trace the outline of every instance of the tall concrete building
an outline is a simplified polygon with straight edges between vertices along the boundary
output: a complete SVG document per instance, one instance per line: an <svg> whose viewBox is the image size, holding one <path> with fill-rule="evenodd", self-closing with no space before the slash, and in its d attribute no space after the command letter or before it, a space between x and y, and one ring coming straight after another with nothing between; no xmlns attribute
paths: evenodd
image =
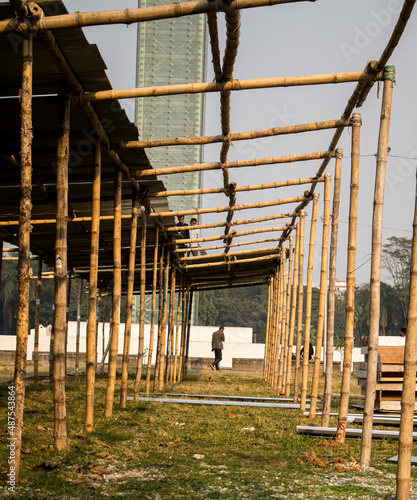
<svg viewBox="0 0 417 500"><path fill-rule="evenodd" d="M175 19L138 23L137 69L136 87L145 87L200 82L204 82L206 43L206 18L203 14ZM173 96L137 99L135 119L139 132L139 138L144 140L186 136L190 137L203 135L203 118L204 98L203 94ZM202 146L172 146L147 149L146 153L153 167L160 168L198 163L202 161ZM200 171L159 176L168 190L201 188ZM178 196L169 198L170 210L185 210L199 207L200 201L198 195L182 197ZM139 8L168 4L172 0L139 0ZM134 304L135 318L139 317L139 301L137 296ZM150 314L147 300L146 322L149 321ZM193 320L196 313L194 309Z"/></svg>

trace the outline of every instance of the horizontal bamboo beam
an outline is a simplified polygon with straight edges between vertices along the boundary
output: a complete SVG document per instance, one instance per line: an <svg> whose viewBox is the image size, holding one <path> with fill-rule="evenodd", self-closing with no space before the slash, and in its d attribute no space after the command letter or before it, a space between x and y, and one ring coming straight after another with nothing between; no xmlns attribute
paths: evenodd
<svg viewBox="0 0 417 500"><path fill-rule="evenodd" d="M265 248L261 248L249 250L240 251L236 252L230 252L226 255L229 257L245 256L245 255L261 253L272 253L274 252L279 253L277 247L267 247ZM180 260L181 263L192 261L193 262L199 260L208 260L220 258L225 258L225 253L218 253L216 254L212 254L195 256L183 257Z"/></svg>
<svg viewBox="0 0 417 500"><path fill-rule="evenodd" d="M271 239L266 239L251 241L237 243L230 245L230 248L233 248L241 246L258 244L271 242L275 242L280 240L280 238L269 238ZM201 249L205 251L211 250L215 250L219 249L224 248L224 245L219 245L215 246L208 246L210 247L205 246ZM185 248L183 249L178 249L177 251L178 253L182 253L189 252L190 248Z"/></svg>
<svg viewBox="0 0 417 500"><path fill-rule="evenodd" d="M349 126L349 120L338 119L318 122L281 127L273 127L265 129L229 134L230 141L235 141L246 140L277 136L281 135L294 134L311 131L325 130L329 129ZM119 142L108 145L104 145L105 150L107 148L115 150L130 149L138 149L162 147L192 145L203 145L217 143L222 143L224 140L224 135L219 135L198 137L182 137L159 139Z"/></svg>
<svg viewBox="0 0 417 500"><path fill-rule="evenodd" d="M293 217L295 215L292 211L291 213L285 213L257 218L242 220L233 221L231 227L239 225L243 225L262 222L268 221L285 218ZM199 225L189 226L183 226L182 230L183 229L204 229L220 227L225 227L227 223L224 222L220 223L216 223ZM166 228L166 232L178 232L178 227L174 226L175 227L170 227Z"/></svg>
<svg viewBox="0 0 417 500"><path fill-rule="evenodd" d="M210 291L228 289L232 288L243 287L260 286L265 284L268 282L269 278L267 278L261 281L237 284L233 284L225 286L213 286L209 287L201 286L194 288L194 286L191 287L195 291Z"/></svg>
<svg viewBox="0 0 417 500"><path fill-rule="evenodd" d="M81 94L73 97L73 104L79 104L90 102L96 102L104 100L113 100L176 95L248 90L300 86L346 83L351 82L357 82L364 78L362 71L311 75L275 77L239 80L235 79L222 82L210 82L179 84L126 89L118 89Z"/></svg>
<svg viewBox="0 0 417 500"><path fill-rule="evenodd" d="M224 261L222 262L209 263L199 264L186 265L185 270L201 268L205 268L221 266L231 266L234 268L238 267L243 264L256 262L267 261L278 259L279 255L277 252L276 254L267 256L250 259L237 260L229 262Z"/></svg>
<svg viewBox="0 0 417 500"><path fill-rule="evenodd" d="M235 188L235 192L243 192L248 191L269 189L307 184L312 182L317 179L313 176L308 178L302 178L293 180L281 181L270 183L266 183L254 185L238 186ZM163 191L156 193L150 193L148 198L153 198L173 196L200 195L204 194L223 193L227 190L224 188L209 188L205 189L177 190L167 191ZM321 177L317 182L324 182L324 177Z"/></svg>
<svg viewBox="0 0 417 500"><path fill-rule="evenodd" d="M153 218L160 217L165 217L185 215L190 215L208 213L218 213L225 212L231 210L231 207L227 206L228 207L200 208L188 210L181 211L161 212L157 212L149 214L149 217ZM232 209L234 211L257 208L261 208L280 205L285 204L299 202L305 199L299 196L290 198L274 200L269 202L265 202L246 204L235 205Z"/></svg>
<svg viewBox="0 0 417 500"><path fill-rule="evenodd" d="M278 227L264 228L234 233L233 238L261 233L268 232L282 231L286 229L286 226L282 226ZM190 239L185 239L179 241L184 244L189 243L196 243L203 242L220 240L225 239L224 234L219 236L215 236L202 238Z"/></svg>
<svg viewBox="0 0 417 500"><path fill-rule="evenodd" d="M38 219L36 220L31 220L31 225L38 225L55 224L57 219ZM83 222L87 222L92 220L92 216L86 216L84 217L76 217L72 219L68 219L69 224L70 223ZM0 226L14 226L19 225L19 221L0 221ZM114 215L107 216L100 216L99 219L102 220L114 220ZM122 214L122 219L130 219L132 218L131 214Z"/></svg>
<svg viewBox="0 0 417 500"><path fill-rule="evenodd" d="M133 23L183 17L185 16L201 14L213 11L224 10L218 7L218 3L207 0L198 0L196 1L173 3L166 5L145 8L116 10L96 12L76 12L72 14L45 17L31 23L31 27L34 31L41 32L48 30L55 30L76 27L96 26L100 25L123 24L129 25ZM229 6L228 10L253 8L272 5L292 3L303 1L307 1L314 2L315 0L236 0ZM27 26L24 21L17 19L9 19L0 22L0 34L2 34L18 31L27 32Z"/></svg>
<svg viewBox="0 0 417 500"><path fill-rule="evenodd" d="M197 164L174 167L170 167L137 171L136 176L139 179L152 175L163 175L187 172L191 172L213 170L221 170L224 168L236 168L285 163L289 163L303 161L316 160L326 158L330 158L335 155L326 151L321 151L319 152L307 153L274 157L269 157L257 159L228 161L222 164L221 162L213 162L201 164Z"/></svg>

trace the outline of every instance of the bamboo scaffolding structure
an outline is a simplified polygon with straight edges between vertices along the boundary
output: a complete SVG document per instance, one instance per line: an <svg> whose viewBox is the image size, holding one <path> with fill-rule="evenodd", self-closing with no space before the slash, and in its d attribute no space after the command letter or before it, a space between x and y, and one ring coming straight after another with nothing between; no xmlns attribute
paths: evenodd
<svg viewBox="0 0 417 500"><path fill-rule="evenodd" d="M367 76L361 71L351 72L310 75L275 77L240 80L235 79L222 82L208 82L170 85L139 88L112 90L92 92L78 95L73 97L73 104L79 104L97 102L104 100L112 100L151 97L206 93L239 91L246 90L286 87L301 86L332 84L367 81ZM2 24L0 21L0 35Z"/></svg>
<svg viewBox="0 0 417 500"><path fill-rule="evenodd" d="M276 248L273 249L278 253L271 255L260 257L250 259L246 259L231 261L218 262L210 263L198 264L186 265L186 270L200 268L205 268L221 266L234 266L254 262L266 261L270 260L279 259L279 254Z"/></svg>
<svg viewBox="0 0 417 500"><path fill-rule="evenodd" d="M36 295L35 324L34 347L33 354L32 354L34 366L34 381L35 385L39 385L39 336L40 314L41 297L42 285L42 259L39 255L38 260L37 288ZM0 285L1 283L1 271L0 273ZM1 245L4 243L1 241Z"/></svg>
<svg viewBox="0 0 417 500"><path fill-rule="evenodd" d="M323 336L325 320L325 314L327 294L327 278L328 256L329 232L331 185L331 174L325 174L324 198L323 221L322 244L321 262L320 285L319 306L316 339L316 347L315 351L312 384L309 418L315 418L318 395L321 356L323 341Z"/></svg>
<svg viewBox="0 0 417 500"><path fill-rule="evenodd" d="M339 218L340 192L341 188L341 174L343 154L343 150L339 147L336 151L336 160L334 180L334 186L332 210L331 218L332 222L329 264L329 285L328 298L327 321L326 354L326 362L325 381L324 396L321 426L328 427L330 419L332 390L333 359L334 353L334 334L335 312L335 291L336 269L337 245Z"/></svg>
<svg viewBox="0 0 417 500"><path fill-rule="evenodd" d="M145 209L145 207L141 207L142 220L141 237L141 251L140 288L140 307L139 330L139 343L137 365L134 392L134 399L138 401L140 390L143 367L144 345L145 314L145 306L146 274L146 249L147 227L147 219Z"/></svg>
<svg viewBox="0 0 417 500"><path fill-rule="evenodd" d="M73 14L69 14L45 17L32 22L31 27L35 30L41 32L48 30L55 30L73 27L82 27L115 24L125 24L129 25L133 23L165 19L177 18L185 16L201 14L213 11L223 11L224 9L207 0L201 1L182 2L153 7L95 12L77 12ZM257 7L281 4L293 3L301 1L316 1L314 0L240 0L239 3L233 1L227 10L240 9L245 9ZM21 30L25 31L26 27L25 23L17 19L9 19L0 22L0 34L3 34Z"/></svg>
<svg viewBox="0 0 417 500"><path fill-rule="evenodd" d="M57 203L57 215L55 249L55 312L53 358L53 389L54 411L54 446L58 451L66 447L66 424L65 365L66 310L67 304L67 244L68 196L68 171L69 149L70 119L70 109L71 103L69 95L63 95L60 104L59 131L57 154L57 168L56 181Z"/></svg>
<svg viewBox="0 0 417 500"><path fill-rule="evenodd" d="M164 259L165 247L161 242L161 248L159 260L158 288L158 326L157 345L156 360L154 370L153 392L157 392L158 388L159 380L159 374L161 362L162 333L162 325L163 303L163 292L164 270Z"/></svg>
<svg viewBox="0 0 417 500"><path fill-rule="evenodd" d="M309 251L307 273L306 300L305 325L304 340L302 379L300 401L300 410L305 412L306 406L308 373L309 353L310 337L311 323L312 299L313 266L314 262L315 233L317 220L318 201L319 197L317 192L314 195L310 230Z"/></svg>
<svg viewBox="0 0 417 500"><path fill-rule="evenodd" d="M75 380L78 381L79 375L79 361L80 341L81 319L81 300L82 296L83 278L81 278L80 283L78 296L77 303L77 319L76 340L76 344L75 367Z"/></svg>
<svg viewBox="0 0 417 500"><path fill-rule="evenodd" d="M227 212L232 208L228 206L226 207L202 208L197 208L189 210L166 212L157 212L148 215L153 219L159 217L169 217L183 215L190 215L208 213L218 213ZM280 199L267 202L263 202L247 204L234 205L233 211L258 208L256 209L262 208L281 205L286 204L295 203L305 198L301 196L296 196L298 197L293 197L284 199Z"/></svg>
<svg viewBox="0 0 417 500"><path fill-rule="evenodd" d="M161 329L161 336L160 359L159 374L158 387L158 391L162 391L164 384L164 376L166 361L165 351L166 347L166 328L167 320L168 298L168 286L170 266L170 254L167 248L167 252L164 264L163 298L162 318Z"/></svg>
<svg viewBox="0 0 417 500"><path fill-rule="evenodd" d="M409 307L407 317L407 329L405 342L403 386L401 400L401 418L399 434L398 455L398 463L396 483L397 485L396 491L398 500L408 500L410 496L411 463L411 459L413 444L413 425L415 402L415 386L417 366L417 194L416 192L415 209L413 224L412 252L411 256L410 275Z"/></svg>
<svg viewBox="0 0 417 500"><path fill-rule="evenodd" d="M349 120L345 119L340 119L280 127L274 127L260 130L229 134L230 140L232 142L236 141L270 137L281 135L294 134L311 131L325 130L333 128L345 127L349 126ZM122 149L140 149L160 147L191 145L203 145L223 142L224 138L223 134L219 135L200 137L183 137L160 139L119 142L110 144L108 148L117 150Z"/></svg>
<svg viewBox="0 0 417 500"><path fill-rule="evenodd" d="M156 227L155 230L154 261L153 266L152 295L151 316L150 336L148 352L148 357L146 374L145 385L145 397L149 396L150 386L150 380L152 360L154 341L155 318L156 295L158 272L158 253L159 241L158 227ZM155 376L156 374L156 363L155 365Z"/></svg>
<svg viewBox="0 0 417 500"><path fill-rule="evenodd" d="M367 371L367 383L365 401L360 463L364 466L369 466L371 453L372 441L373 413L374 413L377 377L377 367L378 345L380 318L380 294L382 239L383 211L386 169L388 150L389 130L391 114L393 88L395 79L395 66L387 66L384 71L383 98L382 97L380 123L375 180L375 186L373 210L372 235L372 252L370 286L370 302Z"/></svg>
<svg viewBox="0 0 417 500"><path fill-rule="evenodd" d="M293 216L295 214L292 212L290 213L286 213L250 219L235 221L233 221L232 226L247 224L257 223L262 222L284 218L288 218ZM217 223L213 224L209 224L190 226L184 226L183 229L188 229L192 228L199 229L203 229L219 227L224 227L227 223ZM166 228L167 233L170 232L178 232L178 227L174 226L175 227L170 227Z"/></svg>
<svg viewBox="0 0 417 500"><path fill-rule="evenodd" d="M350 199L349 216L348 247L347 277L346 304L346 320L342 382L338 424L338 431L336 435L336 443L344 443L349 401L353 342L355 278L356 256L357 221L358 207L359 175L360 151L360 134L361 118L360 114L356 113L352 115L352 140L351 167Z"/></svg>
<svg viewBox="0 0 417 500"><path fill-rule="evenodd" d="M242 246L266 243L279 241L280 238L271 238L269 239L258 240L243 242L237 243L230 245L230 248L234 248ZM218 245L220 246L213 246L209 247L205 246L204 251L211 250L221 249L225 247L222 245ZM189 249L185 248L187 249L178 249L177 252L180 253L184 253L189 251ZM284 227L281 228L284 229Z"/></svg>
<svg viewBox="0 0 417 500"><path fill-rule="evenodd" d="M283 380L284 366L286 363L286 357L285 352L286 348L287 322L287 267L286 263L288 250L286 247L281 254L282 272L282 293L281 304L282 302L281 311L281 328L280 345L281 351L279 359L279 367L277 389L278 394L281 394L282 390Z"/></svg>
<svg viewBox="0 0 417 500"><path fill-rule="evenodd" d="M123 352L122 367L121 389L120 396L120 404L121 408L126 408L128 382L129 362L130 344L131 336L132 314L133 298L135 271L136 252L138 207L138 196L137 192L133 192L132 199L132 209L131 230L130 239L129 262L127 285L126 314ZM146 216L141 219L146 221Z"/></svg>
<svg viewBox="0 0 417 500"><path fill-rule="evenodd" d="M112 300L112 331L109 355L108 374L107 388L104 415L107 418L112 416L116 375L116 368L120 319L121 278L121 204L122 182L122 172L118 169L115 174L114 195L114 227L113 250L114 274L114 284Z"/></svg>
<svg viewBox="0 0 417 500"><path fill-rule="evenodd" d="M315 177L310 177L308 178L304 178L260 184L243 186L237 186L233 189L237 192L243 192L256 190L273 189L281 187L296 186L310 183L314 181ZM225 193L226 188L207 188L205 189L177 190L167 191L162 191L155 193L150 193L148 198L154 198L174 196L200 195L204 194ZM325 177L321 177L318 181L323 182Z"/></svg>
<svg viewBox="0 0 417 500"><path fill-rule="evenodd" d="M291 304L291 315L290 319L288 348L287 371L287 375L285 391L285 397L289 398L291 389L291 377L292 357L294 338L294 332L296 312L298 281L297 283L298 275L299 256L300 248L300 236L299 223L297 223L296 232L296 237L294 258L293 267L292 299Z"/></svg>
<svg viewBox="0 0 417 500"><path fill-rule="evenodd" d="M229 161L222 164L221 162L215 162L180 166L174 167L168 167L157 169L150 169L138 171L136 175L139 180L144 177L150 176L165 175L178 173L191 172L214 170L220 170L223 168L236 168L251 167L265 165L272 165L286 163L290 163L302 161L316 160L325 158L329 159L334 155L326 151L318 151L320 152L306 153L274 157L270 157L246 160L239 160ZM317 177L320 178L321 174Z"/></svg>
<svg viewBox="0 0 417 500"><path fill-rule="evenodd" d="M88 296L88 311L86 359L86 414L84 427L87 432L92 432L93 428L94 418L95 386L96 360L96 354L97 346L95 342L96 338L96 319L98 276L99 249L100 229L100 205L101 183L101 148L96 146L94 152L93 185L92 183L92 217L90 247L90 266Z"/></svg>
<svg viewBox="0 0 417 500"><path fill-rule="evenodd" d="M285 393L288 373L288 361L291 357L292 349L292 345L290 352L289 339L290 319L291 297L292 272L293 272L292 266L293 266L294 251L293 244L294 237L291 235L289 239L289 263L286 287L287 287L286 308L286 322L285 329L284 348L283 371L283 377L281 386L280 391L281 395Z"/></svg>
<svg viewBox="0 0 417 500"><path fill-rule="evenodd" d="M264 228L242 232L235 232L233 235L234 238L244 236L262 233L269 232L273 232L280 231L284 230L286 226L278 226L280 227ZM181 243L184 244L195 242L201 242L214 241L224 239L224 235L216 236L203 238L187 239L180 240ZM246 242L246 244L256 243L254 242ZM234 246L233 244L229 246ZM178 251L183 251L182 249ZM187 251L187 249L184 250Z"/></svg>

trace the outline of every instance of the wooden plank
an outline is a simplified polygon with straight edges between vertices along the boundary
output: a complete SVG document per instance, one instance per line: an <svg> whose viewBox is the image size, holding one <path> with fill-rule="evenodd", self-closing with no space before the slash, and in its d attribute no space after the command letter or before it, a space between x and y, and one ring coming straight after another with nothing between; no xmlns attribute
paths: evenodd
<svg viewBox="0 0 417 500"><path fill-rule="evenodd" d="M404 362L404 355L400 355L398 354L392 355L385 354L381 355L378 355L379 361L381 364L403 364Z"/></svg>
<svg viewBox="0 0 417 500"><path fill-rule="evenodd" d="M403 355L404 351L404 346L378 346L378 355L384 354L391 355ZM362 348L361 346L361 353L363 354L367 354L368 352L368 348L367 346L363 346Z"/></svg>
<svg viewBox="0 0 417 500"><path fill-rule="evenodd" d="M376 390L389 391L397 391L401 392L402 390L402 383L378 383L376 386ZM358 379L358 385L362 387L366 387L366 383L367 383L366 379ZM417 389L417 384L416 386L416 391Z"/></svg>

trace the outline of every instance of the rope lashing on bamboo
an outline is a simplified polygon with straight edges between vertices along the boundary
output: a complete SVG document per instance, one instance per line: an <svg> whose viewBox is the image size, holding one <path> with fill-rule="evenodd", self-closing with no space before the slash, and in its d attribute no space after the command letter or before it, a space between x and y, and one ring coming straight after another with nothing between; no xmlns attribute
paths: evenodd
<svg viewBox="0 0 417 500"><path fill-rule="evenodd" d="M330 159L334 156L334 152L324 151L318 151L320 152L306 153L274 157L269 157L246 160L238 160L230 161L225 164L228 168L252 167L254 166L269 165L302 161L306 161L320 159ZM137 171L136 178L139 179L149 176L165 175L186 172L191 172L213 170L218 170L222 168L220 161L200 164L186 165L175 167L169 167L157 169L152 169Z"/></svg>
<svg viewBox="0 0 417 500"><path fill-rule="evenodd" d="M384 81L386 80L396 83L396 71L395 66L386 66L384 70L382 80Z"/></svg>
<svg viewBox="0 0 417 500"><path fill-rule="evenodd" d="M328 121L317 122L281 127L273 127L266 129L237 133L230 133L230 139L232 142L237 141L255 139L259 138L290 134L294 134L311 131L325 130L329 129L349 126L349 120L330 120ZM183 137L159 139L120 142L112 143L108 145L102 145L105 150L107 148L116 150L131 149L137 149L186 145L202 145L223 142L225 136L221 135L212 135L214 136L192 137Z"/></svg>
<svg viewBox="0 0 417 500"><path fill-rule="evenodd" d="M304 1L314 2L315 0L237 0L230 3L226 1L222 2L207 0L196 0L196 1L172 3L167 5L134 9L129 9L95 12L78 12L71 14L53 16L49 16L43 19L33 23L33 27L38 32L76 27L93 26L115 24L124 24L129 25L133 23L176 18L192 15L202 14L213 11L225 12L226 10L230 11L234 9L246 9L258 7L299 2ZM4 20L0 22L0 34L5 34L17 31L23 22L21 18Z"/></svg>
<svg viewBox="0 0 417 500"><path fill-rule="evenodd" d="M226 238L229 232L234 213L236 202L236 183L230 183L225 190L225 194L229 197L229 209L226 218L226 224L224 232L224 237ZM225 253L227 253L226 248L225 249Z"/></svg>

